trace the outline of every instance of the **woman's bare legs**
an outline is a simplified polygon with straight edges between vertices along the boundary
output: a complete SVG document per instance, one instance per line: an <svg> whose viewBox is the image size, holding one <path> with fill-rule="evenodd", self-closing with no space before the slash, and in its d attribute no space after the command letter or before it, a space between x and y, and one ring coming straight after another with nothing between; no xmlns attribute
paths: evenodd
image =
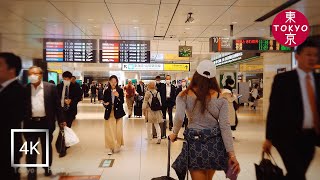
<svg viewBox="0 0 320 180"><path fill-rule="evenodd" d="M192 180L212 180L213 176L215 172L215 170L191 170L190 172Z"/></svg>

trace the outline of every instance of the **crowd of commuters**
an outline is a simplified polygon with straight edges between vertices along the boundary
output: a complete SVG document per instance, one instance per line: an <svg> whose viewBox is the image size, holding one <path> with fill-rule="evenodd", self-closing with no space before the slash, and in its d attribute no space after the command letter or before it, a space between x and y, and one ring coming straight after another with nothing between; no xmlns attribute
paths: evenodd
<svg viewBox="0 0 320 180"><path fill-rule="evenodd" d="M172 165L180 179L184 178L189 170L193 179L200 180L212 179L216 170L231 171L237 175L240 171L240 166L236 156L233 144L232 131L238 123L236 113L237 107L235 103L237 98L233 93L232 88L234 82L229 80L221 90L217 82L215 65L211 61L207 60L200 62L189 85L183 80L180 87L176 88L172 83L170 74L165 77L165 83L161 83L161 79L158 75L155 81L151 81L146 87L141 81L136 89L130 80L123 90L119 85L118 77L110 76L107 88L93 83L90 87L84 84L81 91L80 86L76 84L71 72L66 71L62 74L63 80L58 86L43 81L43 70L35 66L29 68L28 75L30 83L25 87L18 82L17 77L21 69L21 58L11 53L0 53L0 109L4 119L8 119L1 126L1 136L6 147L11 147L10 140L11 129L47 129L49 133L49 166L45 168L45 176L51 176L52 154L52 149L51 145L57 121L60 128L71 127L77 113L77 105L90 88L91 94L91 102L95 102L96 96L101 100L105 109L105 146L108 150L109 155L119 152L124 143L123 132L123 118L126 114L123 106L126 97L129 119L131 116L134 97L142 95L142 109L147 127L147 136L149 141L156 135L156 144L161 144L161 138L166 137L166 114L169 113L169 129L172 133L168 136L171 141L175 142L183 125L187 127L184 131L184 138L188 143L188 147L184 144L181 153ZM298 46L295 54L299 67L295 70L276 75L273 83L267 120L266 137L262 150L267 153L271 153L271 146L275 147L281 156L287 171L286 179L303 180L315 153L315 147L320 145L320 76L314 72L314 67L318 60L318 45L309 40ZM22 155L19 149L23 144L22 135L28 141L35 143L40 139L42 151L46 153L45 136L40 133L16 133L14 137L14 163L19 164ZM11 162L10 148L4 148L4 154L1 164L5 168L2 175L8 179L17 180L21 178L17 170L9 166ZM37 168L28 168L28 180L35 180L37 176ZM26 163L36 164L37 156L35 152L26 156ZM258 99L255 88L251 93L254 98ZM42 163L46 163L45 153L42 153ZM176 105L176 113L173 119L172 110Z"/></svg>

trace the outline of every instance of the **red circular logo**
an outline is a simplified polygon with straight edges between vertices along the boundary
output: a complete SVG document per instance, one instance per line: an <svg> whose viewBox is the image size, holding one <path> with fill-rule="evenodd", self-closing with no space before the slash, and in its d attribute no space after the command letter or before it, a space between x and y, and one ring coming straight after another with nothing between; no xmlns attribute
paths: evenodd
<svg viewBox="0 0 320 180"><path fill-rule="evenodd" d="M304 42L308 36L310 31L310 27L307 18L300 12L296 10L285 10L276 15L276 16L273 21L272 26L272 32L275 39L281 44L288 47L292 47L297 46Z"/></svg>

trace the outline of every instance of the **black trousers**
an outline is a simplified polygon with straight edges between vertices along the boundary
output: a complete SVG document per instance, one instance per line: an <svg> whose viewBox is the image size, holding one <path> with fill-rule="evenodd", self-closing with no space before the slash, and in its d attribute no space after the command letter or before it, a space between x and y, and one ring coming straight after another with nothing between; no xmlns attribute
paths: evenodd
<svg viewBox="0 0 320 180"><path fill-rule="evenodd" d="M92 104L92 99L94 99L94 104L96 101L96 99L97 95L95 94L91 94L91 102Z"/></svg>
<svg viewBox="0 0 320 180"><path fill-rule="evenodd" d="M165 103L162 109L163 117L164 120L166 120L166 114L168 110L169 120L169 128L172 128L173 126L173 118L172 113L173 107L167 106L169 105L166 105L170 103Z"/></svg>
<svg viewBox="0 0 320 180"><path fill-rule="evenodd" d="M72 126L72 124L75 119L75 115L72 113L68 111L65 111L64 113L63 111L64 115L67 125L67 127L71 128Z"/></svg>
<svg viewBox="0 0 320 180"><path fill-rule="evenodd" d="M25 133L24 135L27 142L28 142L28 147L30 151L29 142L32 142L34 146L37 143L38 141L40 137L41 148L42 146L42 151L39 150L37 145L37 148L42 157L42 164L46 164L46 133ZM40 121L33 121L27 123L29 124L25 127L28 129L48 129L48 123L44 120ZM52 146L53 134L52 136L53 130L49 130L49 161L48 163L50 168L52 164ZM27 164L37 164L37 153L33 151L32 156L29 152L26 156L26 160ZM28 168L29 175L30 174L36 174L36 168ZM48 167L46 167L45 170L48 170Z"/></svg>
<svg viewBox="0 0 320 180"><path fill-rule="evenodd" d="M298 138L293 141L295 142L286 142L278 143L274 144L274 145L278 151L283 161L287 171L286 179L289 180L306 180L306 179L305 175L313 158L314 158L315 148L315 137L316 139L315 133L310 132L306 133L305 133Z"/></svg>

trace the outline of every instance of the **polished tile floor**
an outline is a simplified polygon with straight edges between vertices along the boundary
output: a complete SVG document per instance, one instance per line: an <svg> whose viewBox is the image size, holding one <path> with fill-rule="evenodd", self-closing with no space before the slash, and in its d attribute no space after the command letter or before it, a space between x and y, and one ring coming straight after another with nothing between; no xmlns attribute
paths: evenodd
<svg viewBox="0 0 320 180"><path fill-rule="evenodd" d="M100 175L102 180L149 180L154 177L158 177L166 174L167 156L167 141L163 139L160 145L156 144L154 141L149 143L145 138L147 137L145 124L143 119L128 118L124 117L124 136L125 144L120 153L108 156L107 151L104 146L104 109L101 104L90 104L87 99L83 102L79 103L79 112L76 120L73 125L73 129L79 137L80 143L70 148L66 157L60 158L54 148L54 153L52 170L54 175L50 178L44 177L43 170L39 167L38 174L38 179L43 180L59 180L60 175L79 176ZM239 121L239 125L236 132L232 133L236 138L234 144L237 156L240 163L242 171L239 175L239 180L254 180L255 176L254 163L258 163L261 158L261 146L265 136L265 123L262 119L262 104L260 101L260 105L255 112L247 106L241 107L238 113ZM308 180L319 180L320 174L320 152L318 148L316 155L307 174ZM172 145L171 155L172 153L171 162L173 162L181 149L182 142L177 142ZM113 167L109 168L99 168L101 160L106 158L115 159ZM276 151L272 152L279 166L283 168L283 165ZM223 172L217 172L213 179L226 179ZM21 169L23 179L26 179L26 173L25 169ZM57 129L54 134L53 147L57 137ZM174 170L171 169L171 176L177 179ZM40 162L40 157L37 161Z"/></svg>

